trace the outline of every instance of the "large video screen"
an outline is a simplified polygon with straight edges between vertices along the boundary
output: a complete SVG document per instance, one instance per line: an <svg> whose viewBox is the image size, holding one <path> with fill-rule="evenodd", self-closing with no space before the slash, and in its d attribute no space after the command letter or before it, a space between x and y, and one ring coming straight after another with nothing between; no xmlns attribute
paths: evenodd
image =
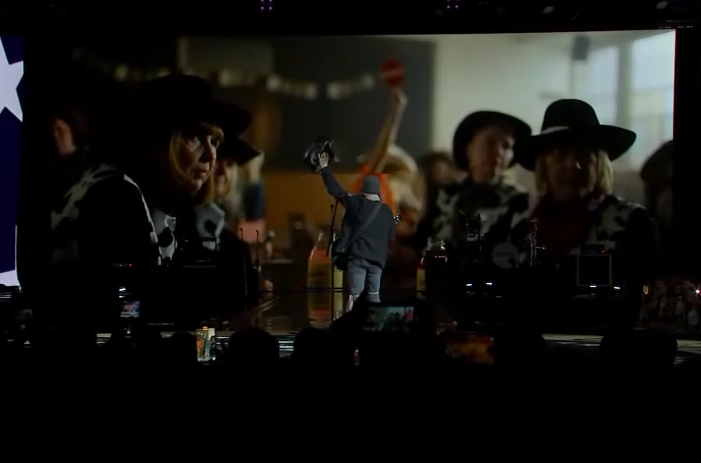
<svg viewBox="0 0 701 463"><path fill-rule="evenodd" d="M44 136L53 178L52 261L55 266L97 262L96 255L120 265L153 259L160 265L178 265L198 253L183 249L183 233L201 238L204 249L236 249L226 259L251 261L245 272L229 279L249 295L271 283L276 290L340 286L325 251L330 233L332 199L322 181L302 159L308 147L322 136L333 140L332 172L347 192L359 192L364 175L380 175L379 197L401 218L383 274L383 291L414 291L417 287L417 267L426 248L436 244L470 253L475 234L486 242L479 260L499 270L521 261L528 235L522 228L537 216L541 248L569 256L575 249L621 251L621 236L650 236L648 243L667 251L671 218L671 146L673 127L675 32L650 30L577 33L334 37L117 37L52 44L54 102L48 103ZM163 84L163 77L175 74L198 76L219 104L239 106L250 113L250 125L232 111L226 121L212 117L185 128L182 121L203 113L188 102L191 95L182 83ZM3 143L7 143L7 126L18 127L22 118L13 109L17 75L9 81L3 77ZM129 184L104 190L93 218L85 219L90 187L99 190L104 178L120 179ZM570 283L600 281L619 289L618 266L604 265L612 275L572 275ZM101 239L83 244L78 223L91 220ZM552 203L574 197L576 215L560 214ZM647 211L636 234L627 227L630 217L638 224L639 210ZM465 230L472 215L480 217L479 234ZM10 69L22 60L4 43ZM628 266L643 269L659 265L643 259ZM256 269L259 288L251 287L250 269ZM642 272L634 281L649 281L654 275ZM172 152L173 141L186 147ZM152 92L150 103L144 103L144 93ZM340 228L340 212L333 222Z"/></svg>
<svg viewBox="0 0 701 463"><path fill-rule="evenodd" d="M13 36L0 36L0 284L8 286L19 286L16 271L16 228L17 220L20 146L23 115L21 103L21 97L23 90L22 80L24 72L23 44L21 37Z"/></svg>

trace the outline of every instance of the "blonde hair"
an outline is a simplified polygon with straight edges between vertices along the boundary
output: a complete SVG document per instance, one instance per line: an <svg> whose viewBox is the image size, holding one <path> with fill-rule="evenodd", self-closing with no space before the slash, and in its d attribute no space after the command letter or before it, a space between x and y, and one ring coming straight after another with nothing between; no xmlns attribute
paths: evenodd
<svg viewBox="0 0 701 463"><path fill-rule="evenodd" d="M613 167L607 152L602 149L595 153L596 158L597 174L593 191L594 195L608 195L612 193L613 189ZM545 194L547 191L547 166L544 154L537 158L534 172L536 189L539 194Z"/></svg>
<svg viewBox="0 0 701 463"><path fill-rule="evenodd" d="M234 187L238 180L239 172L239 168L237 164L233 161L229 161L234 165L232 166L233 172L232 177L228 179L224 188L224 191L220 194L215 189L214 194L216 199L220 200L229 198L232 194ZM212 181L214 184L217 173L218 167L215 167L215 170L211 177L212 177ZM217 164L221 162L227 162L224 160L217 160ZM226 168L230 168L227 165Z"/></svg>
<svg viewBox="0 0 701 463"><path fill-rule="evenodd" d="M387 151L387 159L383 173L391 175L405 175L412 178L418 171L418 166L415 160L403 149L396 145L391 145Z"/></svg>
<svg viewBox="0 0 701 463"><path fill-rule="evenodd" d="M171 175L176 184L182 185L186 184L189 179L189 174L183 167L181 160L181 151L185 136L182 131L176 131L171 134L169 145L167 162ZM197 205L204 205L212 203L216 198L216 191L214 177L214 172L212 172L194 198ZM199 128L209 135L222 141L224 136L223 132L221 128L211 124L203 123L198 125Z"/></svg>

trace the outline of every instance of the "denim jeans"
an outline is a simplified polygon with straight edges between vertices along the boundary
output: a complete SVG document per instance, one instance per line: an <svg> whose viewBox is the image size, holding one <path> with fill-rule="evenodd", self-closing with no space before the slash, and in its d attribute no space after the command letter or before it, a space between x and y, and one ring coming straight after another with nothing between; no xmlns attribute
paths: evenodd
<svg viewBox="0 0 701 463"><path fill-rule="evenodd" d="M365 259L359 258L351 258L348 263L347 272L349 289L352 299L356 300L363 292L367 288L367 299L369 302L380 303L380 284L383 271L381 267Z"/></svg>

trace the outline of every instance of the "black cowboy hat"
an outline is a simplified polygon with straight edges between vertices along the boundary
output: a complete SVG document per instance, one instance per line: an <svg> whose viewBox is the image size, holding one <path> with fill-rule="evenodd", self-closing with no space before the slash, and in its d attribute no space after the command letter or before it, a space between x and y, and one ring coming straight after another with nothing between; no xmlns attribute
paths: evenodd
<svg viewBox="0 0 701 463"><path fill-rule="evenodd" d="M225 135L225 140L222 146L228 145L224 152L239 163L245 163L261 153L238 138L249 127L253 119L249 112L235 105L226 103L214 98L209 84L203 79L195 76L175 74L151 80L144 85L137 104L137 117L144 122L146 127L154 127L167 130L184 129L201 122L207 122L221 127Z"/></svg>
<svg viewBox="0 0 701 463"><path fill-rule="evenodd" d="M518 153L516 157L520 165L530 171L534 170L537 156L543 153L549 146L567 143L584 143L605 150L612 161L626 153L634 143L637 136L635 132L618 127L600 124L595 111L588 103L574 99L564 99L553 102L546 110L540 134L533 136L518 147Z"/></svg>
<svg viewBox="0 0 701 463"><path fill-rule="evenodd" d="M530 137L532 131L529 125L525 122L513 116L494 111L478 111L470 114L463 119L458 126L455 132L453 140L453 158L456 166L460 169L466 172L468 167L465 155L465 149L477 132L481 129L491 125L498 125L503 126L512 130L514 135L516 142ZM510 166L517 162L513 158Z"/></svg>
<svg viewBox="0 0 701 463"><path fill-rule="evenodd" d="M263 153L239 138L225 138L224 143L218 148L217 153L218 158L224 159L228 159L239 165L244 165L253 159L261 155Z"/></svg>

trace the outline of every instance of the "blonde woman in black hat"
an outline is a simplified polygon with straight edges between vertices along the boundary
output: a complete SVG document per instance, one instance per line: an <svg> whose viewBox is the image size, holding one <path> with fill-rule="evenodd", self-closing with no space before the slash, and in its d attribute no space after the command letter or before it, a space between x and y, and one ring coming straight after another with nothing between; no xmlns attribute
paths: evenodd
<svg viewBox="0 0 701 463"><path fill-rule="evenodd" d="M102 153L104 161L96 163L86 170L81 179L66 195L62 205L52 212L53 249L52 262L55 266L121 264L146 267L157 265L171 258L176 248L173 233L176 213L193 200L202 204L210 203L214 196L213 172L219 146L224 140L224 132L229 135L228 143L239 144L238 136L250 123L250 114L244 110L215 101L205 80L191 76L176 75L157 79L146 84L130 113L122 133L115 134L115 153Z"/></svg>
<svg viewBox="0 0 701 463"><path fill-rule="evenodd" d="M467 116L457 127L453 142L453 163L467 175L461 182L443 186L437 193L434 205L430 203L417 231L417 246L424 247L429 238L445 241L454 249L469 248L471 239L465 224L467 218L479 215L481 220L481 233L485 242L496 244L506 240L509 235L513 218L528 210L528 193L504 181L504 173L515 164L514 149L516 143L531 136L531 129L525 122L515 117L495 111L478 111Z"/></svg>
<svg viewBox="0 0 701 463"><path fill-rule="evenodd" d="M540 197L529 217L518 225L515 231L516 236L525 236L530 226L529 219L536 219L538 224L538 240L545 248L541 257L562 269L574 279L574 262L570 257L580 253L583 245L591 245L613 254L614 278L619 284L627 286L639 297L643 282L653 277L657 263L657 237L655 227L647 211L642 207L628 202L612 194L614 175L612 161L625 154L636 140L636 133L622 128L600 124L594 109L588 104L579 100L558 100L546 109L541 134L532 137L522 146L517 160L523 167L535 173L536 184Z"/></svg>

